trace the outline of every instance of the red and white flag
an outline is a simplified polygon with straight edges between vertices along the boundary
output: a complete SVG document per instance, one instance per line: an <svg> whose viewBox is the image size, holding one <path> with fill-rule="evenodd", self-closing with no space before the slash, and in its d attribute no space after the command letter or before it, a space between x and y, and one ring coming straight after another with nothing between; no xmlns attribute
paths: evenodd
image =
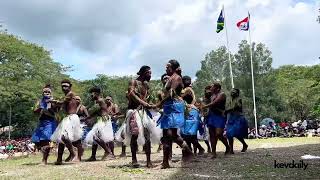
<svg viewBox="0 0 320 180"><path fill-rule="evenodd" d="M249 23L250 15L247 15L249 16L245 18L237 23L237 26L240 30L247 31L249 30Z"/></svg>

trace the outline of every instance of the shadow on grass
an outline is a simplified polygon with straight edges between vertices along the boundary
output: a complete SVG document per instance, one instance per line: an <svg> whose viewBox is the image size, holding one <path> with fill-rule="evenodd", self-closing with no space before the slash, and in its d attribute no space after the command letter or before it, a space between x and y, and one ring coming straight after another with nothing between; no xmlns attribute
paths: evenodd
<svg viewBox="0 0 320 180"><path fill-rule="evenodd" d="M237 154L225 156L222 152L218 152L218 157L215 159L210 159L210 157L195 157L196 160L181 166L177 172L167 179L260 179L264 178L271 179L319 179L320 165L320 160L303 160L303 163L308 165L306 169L300 168L276 168L275 163L293 163L293 159L295 163L301 163L301 156L307 154L316 155L320 155L320 144L309 144L307 145L302 145L289 147L273 148L267 149L263 148L253 149L251 151L250 146L246 153L234 152Z"/></svg>

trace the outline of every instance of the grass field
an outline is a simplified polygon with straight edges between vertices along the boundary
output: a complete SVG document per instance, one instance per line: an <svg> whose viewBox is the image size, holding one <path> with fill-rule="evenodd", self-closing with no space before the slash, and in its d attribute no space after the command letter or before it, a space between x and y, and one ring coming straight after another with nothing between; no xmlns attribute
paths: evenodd
<svg viewBox="0 0 320 180"><path fill-rule="evenodd" d="M275 161L282 163L291 163L293 159L296 162L300 161L303 155L308 154L320 156L320 138L299 138L277 138L263 139L247 140L250 149L245 153L240 153L241 146L236 140L235 155L223 156L224 149L221 143L218 144L218 159L212 160L206 155L202 157L197 157L189 163L185 164L181 164L181 150L174 145L173 152L174 150L172 168L163 170L161 168L162 153L155 153L157 146L153 148L152 160L155 167L151 169L145 168L145 154L139 154L138 157L142 166L141 168L133 169L129 165L131 159L130 154L130 148L127 149L127 158L120 158L118 157L114 160L98 161L94 162L66 163L60 166L52 165L55 160L55 155L51 155L49 160L50 164L46 166L40 165L41 155L30 155L29 157L5 160L0 161L0 179L153 179L213 179L217 178L222 179L320 179L320 160L302 160L309 165L305 170L298 168L292 169L278 168L274 168ZM90 151L85 151L84 160L90 156ZM120 154L120 148L116 148L116 155ZM99 158L102 154L102 150L99 150Z"/></svg>

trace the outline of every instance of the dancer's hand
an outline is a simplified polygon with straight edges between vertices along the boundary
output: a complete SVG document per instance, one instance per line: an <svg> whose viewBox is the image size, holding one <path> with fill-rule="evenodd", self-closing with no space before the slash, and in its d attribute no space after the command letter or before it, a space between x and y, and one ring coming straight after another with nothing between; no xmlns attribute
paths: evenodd
<svg viewBox="0 0 320 180"><path fill-rule="evenodd" d="M149 104L151 109L156 109L157 107L157 105L155 104Z"/></svg>
<svg viewBox="0 0 320 180"><path fill-rule="evenodd" d="M59 101L51 99L48 101L51 103L55 103L55 104L59 103Z"/></svg>
<svg viewBox="0 0 320 180"><path fill-rule="evenodd" d="M151 109L155 108L155 105L151 104L146 104L146 106L145 106L147 109Z"/></svg>

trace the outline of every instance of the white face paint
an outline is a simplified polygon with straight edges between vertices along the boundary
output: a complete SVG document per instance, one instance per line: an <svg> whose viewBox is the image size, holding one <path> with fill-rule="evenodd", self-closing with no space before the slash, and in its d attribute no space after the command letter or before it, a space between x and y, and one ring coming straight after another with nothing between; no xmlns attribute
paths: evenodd
<svg viewBox="0 0 320 180"><path fill-rule="evenodd" d="M51 97L51 89L49 88L44 88L43 91L43 95L46 99L50 99Z"/></svg>

